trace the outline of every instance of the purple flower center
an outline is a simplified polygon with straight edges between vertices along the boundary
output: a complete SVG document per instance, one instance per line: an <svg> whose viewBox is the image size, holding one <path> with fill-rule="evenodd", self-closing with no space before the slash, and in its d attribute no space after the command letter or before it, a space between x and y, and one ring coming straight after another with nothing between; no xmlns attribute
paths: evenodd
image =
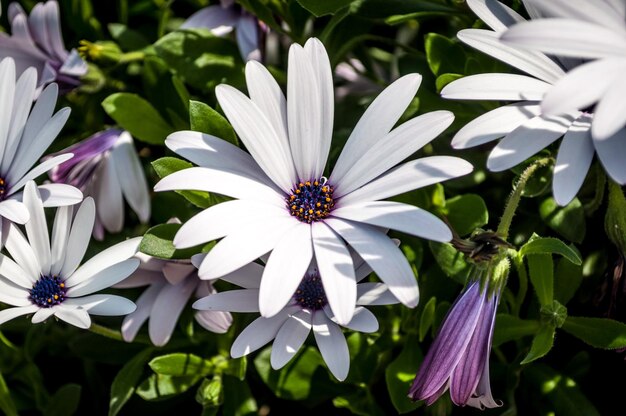
<svg viewBox="0 0 626 416"><path fill-rule="evenodd" d="M43 308L48 308L62 303L66 298L66 292L67 290L63 281L57 276L42 276L38 281L34 283L33 288L29 291L30 295L29 298L33 304L37 305Z"/></svg>
<svg viewBox="0 0 626 416"><path fill-rule="evenodd" d="M293 297L297 304L304 308L312 310L320 310L328 303L319 273L306 274L298 287Z"/></svg>
<svg viewBox="0 0 626 416"><path fill-rule="evenodd" d="M295 217L300 221L306 223L310 223L322 220L328 216L334 207L333 191L333 187L328 183L326 178L322 177L323 178L304 181L295 184L290 194L286 199L286 203L291 215Z"/></svg>
<svg viewBox="0 0 626 416"><path fill-rule="evenodd" d="M4 179L0 177L0 201L4 200L8 191L8 185Z"/></svg>

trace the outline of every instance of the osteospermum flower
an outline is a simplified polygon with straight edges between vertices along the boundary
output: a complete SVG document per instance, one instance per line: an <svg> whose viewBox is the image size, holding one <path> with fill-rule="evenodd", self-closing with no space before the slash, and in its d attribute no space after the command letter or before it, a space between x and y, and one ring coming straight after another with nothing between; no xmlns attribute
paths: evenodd
<svg viewBox="0 0 626 416"><path fill-rule="evenodd" d="M108 129L94 135L59 152L64 153L68 152L75 154L73 158L60 164L50 171L49 176L53 182L69 184L81 189L85 195L92 196L96 202L97 210L96 224L93 230L94 239L103 240L105 230L112 233L120 232L124 224L124 198L143 223L148 222L151 210L151 203L144 171L134 147L132 137L128 132L117 129Z"/></svg>
<svg viewBox="0 0 626 416"><path fill-rule="evenodd" d="M260 48L261 36L261 25L255 16L248 13L240 6L236 4L234 0L220 0L220 5L214 5L203 8L188 18L181 26L181 28L205 28L210 30L212 34L219 36L223 36L235 31L236 40L243 60L261 60L261 52Z"/></svg>
<svg viewBox="0 0 626 416"><path fill-rule="evenodd" d="M480 287L481 283L477 279L468 285L464 292L455 302L448 313L415 378L409 392L409 397L413 400L424 400L428 406L433 403L450 388L450 395L454 404L461 406L467 405L481 409L502 406L493 399L490 388L489 371L489 358L499 296L499 292Z"/></svg>
<svg viewBox="0 0 626 416"><path fill-rule="evenodd" d="M330 64L324 46L316 39L310 39L304 47L294 45L290 48L287 99L265 67L253 60L246 65L246 77L251 99L230 86L220 85L215 89L218 101L250 154L216 137L189 131L177 132L168 137L166 145L180 155L201 166L176 172L162 179L154 188L158 191L189 189L220 193L237 199L208 208L185 223L174 237L174 246L184 248L224 237L209 253L200 265L199 276L204 279L220 278L271 251L259 290L259 306L262 317L273 317L288 303L315 255L327 299L339 323L347 324L353 317L357 293L353 264L347 246L352 247L374 270L401 302L412 307L418 303L417 282L406 258L385 234L389 228L438 241L447 241L452 237L449 228L433 214L410 205L380 200L414 189L466 174L472 170L471 165L461 159L443 156L413 160L393 169L397 164L432 140L450 125L454 115L444 110L422 115L392 129L417 91L421 78L418 74L405 75L382 92L370 106L355 128L329 177L323 176L330 148L333 124L333 90Z"/></svg>
<svg viewBox="0 0 626 416"><path fill-rule="evenodd" d="M543 112L542 103L547 92L565 76L566 71L580 62L572 60L561 60L501 42L500 37L510 26L525 20L519 14L496 0L468 0L468 5L493 30L471 29L461 30L457 35L461 41L485 53L518 69L528 75L504 73L481 74L464 77L447 85L441 93L444 98L458 99L512 101L512 103L490 111L474 120L461 129L453 138L452 146L460 150L484 144L503 137L488 156L487 167L493 171L503 171L511 168L563 137L554 168L553 193L556 201L561 205L566 205L576 196L586 176L596 148L607 173L617 180L621 178L626 181L626 170L622 164L611 163L611 156L606 157L600 143L589 134L595 111L589 109L573 110L556 114ZM525 6L533 19L542 17L534 3L524 1ZM593 3L602 3L610 0L599 0Z"/></svg>
<svg viewBox="0 0 626 416"><path fill-rule="evenodd" d="M0 32L0 58L11 57L16 61L18 73L21 73L30 67L34 67L37 71L40 87L56 81L62 92L66 92L80 85L80 77L86 74L87 66L74 49L70 52L66 51L62 37L58 3L54 0L50 0L44 3L37 3L33 8L29 16L19 4L14 2L9 5L8 16L11 27L11 37Z"/></svg>
<svg viewBox="0 0 626 416"><path fill-rule="evenodd" d="M624 77L626 70L626 3L622 1L553 0L548 2L527 0L546 16L555 16L555 18L543 19L513 26L502 35L503 42L563 57L594 60L577 67L557 82L545 95L541 107L546 114L560 114L592 107L594 115L591 131L599 157L610 175L621 184L626 184L626 170L623 162L626 155L626 103L624 99L626 92L626 81Z"/></svg>
<svg viewBox="0 0 626 416"><path fill-rule="evenodd" d="M132 257L136 252L141 238L135 238L115 245L99 253L80 266L80 264L87 248L95 217L95 206L92 198L86 198L73 217L73 208L65 206L57 210L50 237L42 201L34 181L28 181L24 193L24 204L31 213L30 221L26 223L26 237L13 223L5 223L3 236L6 249L12 258L0 253L0 302L14 306L0 311L0 324L22 315L33 314L32 323L39 323L54 315L58 318L78 327L87 329L91 324L90 315L118 316L128 314L135 309L134 303L120 296L93 293L119 282L135 271L140 261Z"/></svg>
<svg viewBox="0 0 626 416"><path fill-rule="evenodd" d="M320 352L330 371L338 380L343 381L348 375L350 360L347 342L341 330L341 326L356 331L368 333L377 331L379 326L376 318L365 306L394 304L399 302L389 291L386 285L378 283L361 283L357 285L357 306L348 322L340 326L329 306L325 290L317 268L311 267L299 281L298 286L286 305L276 315L269 318L259 317L244 329L235 340L231 348L231 357L236 358L252 353L273 340L270 362L273 369L280 369L292 359L312 332ZM263 274L263 266L253 263L221 278L245 289L232 290L211 295L194 302L193 307L200 310L242 312L259 312L259 292ZM371 268L361 261L356 262L356 280L360 281L372 272Z"/></svg>
<svg viewBox="0 0 626 416"><path fill-rule="evenodd" d="M158 346L165 345L170 339L182 310L192 296L198 298L207 296L216 292L211 283L198 279L197 270L189 260L161 260L138 252L135 257L141 261L138 270L126 279L115 286L117 288L128 288L149 286L137 300L137 310L126 316L123 322L121 331L125 341L132 342L142 325L149 319L149 335L152 343ZM194 316L197 322L209 331L216 333L226 333L232 322L232 318L229 312L211 311L197 311Z"/></svg>
<svg viewBox="0 0 626 416"><path fill-rule="evenodd" d="M36 94L36 71L30 67L16 80L16 69L13 59L5 58L0 63L0 218L21 224L29 220L29 212L21 202L21 190L28 181L37 177L57 165L71 158L72 154L60 154L34 167L33 166L56 137L69 117L70 109L65 107L53 115L57 97L57 85L52 83L45 89L33 106L33 100ZM45 206L57 206L77 204L84 197L79 190L72 186L61 184L50 184L38 186Z"/></svg>

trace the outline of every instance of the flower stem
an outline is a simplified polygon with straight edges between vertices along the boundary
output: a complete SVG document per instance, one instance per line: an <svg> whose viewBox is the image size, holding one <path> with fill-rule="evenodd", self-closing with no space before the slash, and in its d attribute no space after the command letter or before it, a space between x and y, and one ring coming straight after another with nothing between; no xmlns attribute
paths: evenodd
<svg viewBox="0 0 626 416"><path fill-rule="evenodd" d="M121 332L100 325L93 322L89 328L89 331L102 336L119 341L124 341Z"/></svg>
<svg viewBox="0 0 626 416"><path fill-rule="evenodd" d="M134 52L129 52L125 53L120 57L119 62L120 64L124 64L136 61L140 61L144 59L145 57L145 53L141 51L132 51Z"/></svg>
<svg viewBox="0 0 626 416"><path fill-rule="evenodd" d="M498 227L497 232L504 240L507 240L511 223L517 209L526 184L533 174L537 169L548 164L550 160L549 158L543 158L536 161L527 167L520 176L518 181L515 186L508 199Z"/></svg>

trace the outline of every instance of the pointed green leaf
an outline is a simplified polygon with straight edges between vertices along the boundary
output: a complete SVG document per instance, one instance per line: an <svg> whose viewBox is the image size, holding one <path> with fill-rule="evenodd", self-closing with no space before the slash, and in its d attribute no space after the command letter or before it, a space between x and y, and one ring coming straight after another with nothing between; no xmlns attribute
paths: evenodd
<svg viewBox="0 0 626 416"><path fill-rule="evenodd" d="M8 416L17 416L18 414L16 408L5 380L0 372L0 409Z"/></svg>
<svg viewBox="0 0 626 416"><path fill-rule="evenodd" d="M436 306L436 298L432 296L425 305L420 318L419 335L419 341L422 342L431 327L434 321Z"/></svg>
<svg viewBox="0 0 626 416"><path fill-rule="evenodd" d="M422 402L414 402L409 399L407 395L412 382L423 359L422 353L417 341L413 335L406 338L404 342L404 347L400 353L387 367L385 371L385 379L388 393L393 404L398 413L402 414L412 411L421 406Z"/></svg>
<svg viewBox="0 0 626 416"><path fill-rule="evenodd" d="M203 377L212 373L214 369L212 362L196 355L183 353L174 353L153 358L149 363L150 368L157 374L171 376L198 376Z"/></svg>
<svg viewBox="0 0 626 416"><path fill-rule="evenodd" d="M206 104L198 101L190 100L189 103L189 110L191 129L197 131L212 135L227 141L235 145L238 145L237 138L233 129L229 122L219 113Z"/></svg>
<svg viewBox="0 0 626 416"><path fill-rule="evenodd" d="M540 215L545 223L566 239L580 244L584 238L586 230L586 224L585 220L584 209L580 201L576 198L565 207L560 207L551 196L542 202L540 208Z"/></svg>
<svg viewBox="0 0 626 416"><path fill-rule="evenodd" d="M165 259L188 259L193 255L201 251L202 245L184 249L176 249L173 244L173 240L176 233L180 228L182 224L160 224L149 229L145 234L142 239L138 250L153 257Z"/></svg>
<svg viewBox="0 0 626 416"><path fill-rule="evenodd" d="M575 317L569 316L563 325L563 330L580 339L586 343L596 348L611 349L623 348L626 347L626 324L617 321L605 318L581 317Z"/></svg>
<svg viewBox="0 0 626 416"><path fill-rule="evenodd" d="M581 265L577 265L564 258L557 262L554 278L554 296L561 304L566 305L572 298L580 286L583 278L582 267Z"/></svg>
<svg viewBox="0 0 626 416"><path fill-rule="evenodd" d="M49 401L43 416L63 416L75 414L78 408L80 400L82 388L80 385L71 383L63 386L56 391Z"/></svg>
<svg viewBox="0 0 626 416"><path fill-rule="evenodd" d="M153 350L152 348L147 348L139 353L124 365L113 380L111 387L111 392L109 404L109 416L113 416L117 415L124 405L133 395L141 377L144 372L144 368L148 361Z"/></svg>
<svg viewBox="0 0 626 416"><path fill-rule="evenodd" d="M567 259L572 263L576 265L582 265L582 260L578 251L574 248L569 246L557 238L545 237L535 237L530 239L528 243L521 247L519 254L523 257L532 254L557 254L562 256Z"/></svg>
<svg viewBox="0 0 626 416"><path fill-rule="evenodd" d="M350 4L353 0L297 0L300 5L311 13L316 17L325 16L323 15L333 14Z"/></svg>
<svg viewBox="0 0 626 416"><path fill-rule="evenodd" d="M532 341L531 348L529 352L526 357L522 360L521 364L527 364L540 358L546 355L551 349L553 345L554 338L555 332L555 327L548 325L543 325L537 333Z"/></svg>
<svg viewBox="0 0 626 416"><path fill-rule="evenodd" d="M526 257L528 263L530 279L541 305L548 305L552 304L553 298L553 286L554 282L553 271L553 261L551 255L547 254L531 254Z"/></svg>
<svg viewBox="0 0 626 416"><path fill-rule="evenodd" d="M160 178L162 178L174 172L195 166L188 162L174 157L163 157L151 163L154 169ZM183 191L174 191L199 208L207 208L216 203L217 199L208 193L200 191L190 191L187 190Z"/></svg>
<svg viewBox="0 0 626 416"><path fill-rule="evenodd" d="M535 320L524 320L508 314L497 314L495 327L492 344L494 348L506 342L514 340L537 333L540 327L539 321Z"/></svg>

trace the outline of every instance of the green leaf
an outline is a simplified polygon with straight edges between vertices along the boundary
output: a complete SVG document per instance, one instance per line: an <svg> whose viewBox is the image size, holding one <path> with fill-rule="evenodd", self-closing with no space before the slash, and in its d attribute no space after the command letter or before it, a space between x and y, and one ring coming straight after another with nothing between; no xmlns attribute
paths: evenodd
<svg viewBox="0 0 626 416"><path fill-rule="evenodd" d="M460 74L446 73L437 77L436 82L436 88L437 92L441 92L441 91L445 86L454 81L463 77L464 76Z"/></svg>
<svg viewBox="0 0 626 416"><path fill-rule="evenodd" d="M221 406L224 400L224 393L222 381L222 377L217 374L211 379L204 379L196 392L196 401L205 408L217 407Z"/></svg>
<svg viewBox="0 0 626 416"><path fill-rule="evenodd" d="M553 298L553 286L554 282L553 271L553 263L551 255L547 254L531 254L526 257L528 263L530 279L541 305L548 305L552 304Z"/></svg>
<svg viewBox="0 0 626 416"><path fill-rule="evenodd" d="M553 198L549 197L540 204L540 215L543 221L551 228L568 240L578 243L581 243L584 238L586 230L586 224L585 220L584 209L580 201L576 198L565 207L560 207Z"/></svg>
<svg viewBox="0 0 626 416"><path fill-rule="evenodd" d="M472 269L466 260L464 255L448 243L438 243L430 241L429 245L437 263L444 273L455 281L461 284L465 284L466 280Z"/></svg>
<svg viewBox="0 0 626 416"><path fill-rule="evenodd" d="M425 37L425 42L426 58L429 66L433 74L437 76L448 73L462 74L465 66L465 53L463 49L457 41L436 33L428 33Z"/></svg>
<svg viewBox="0 0 626 416"><path fill-rule="evenodd" d="M201 380L202 376L197 375L191 376L183 376L179 377L159 374L153 374L138 386L136 392L140 397L147 401L164 400L183 393L187 391Z"/></svg>
<svg viewBox="0 0 626 416"><path fill-rule="evenodd" d="M527 364L540 358L544 356L552 349L555 332L555 327L550 325L543 325L536 334L532 342L530 350L526 357L521 361L521 364Z"/></svg>
<svg viewBox="0 0 626 416"><path fill-rule="evenodd" d="M17 416L18 414L16 408L5 380L0 372L0 409L8 416Z"/></svg>
<svg viewBox="0 0 626 416"><path fill-rule="evenodd" d="M353 415L362 416L385 416L385 412L380 408L371 392L368 388L362 388L346 395L338 396L333 399L333 405L337 408L344 408L349 410Z"/></svg>
<svg viewBox="0 0 626 416"><path fill-rule="evenodd" d="M485 202L479 195L473 194L466 194L454 197L450 199L446 200L447 217L456 232L461 236L469 234L476 229L483 226L489 222L489 214Z"/></svg>
<svg viewBox="0 0 626 416"><path fill-rule="evenodd" d="M179 250L175 248L172 241L175 235L182 225L180 224L161 224L151 228L144 234L138 250L153 257L165 259L189 259L193 255L201 251L202 245L198 246Z"/></svg>
<svg viewBox="0 0 626 416"><path fill-rule="evenodd" d="M215 36L207 29L185 29L169 33L157 41L154 45L157 55L161 58L187 83L196 88L207 91L220 83L226 83L232 85L242 84L243 78L243 66L238 49L235 43L229 39Z"/></svg>
<svg viewBox="0 0 626 416"><path fill-rule="evenodd" d="M79 384L66 384L57 390L55 394L50 399L44 413L45 416L66 416L75 414L79 405L82 388Z"/></svg>
<svg viewBox="0 0 626 416"><path fill-rule="evenodd" d="M626 347L626 324L617 321L605 318L579 317L574 317L570 316L566 320L562 328L567 332L595 348L612 349L622 348Z"/></svg>
<svg viewBox="0 0 626 416"><path fill-rule="evenodd" d="M153 144L162 145L166 137L173 132L173 128L167 123L148 101L135 94L129 93L114 93L106 98L102 103L102 106L108 115L119 124L120 127L130 132L132 136L140 140L149 144Z"/></svg>
<svg viewBox="0 0 626 416"><path fill-rule="evenodd" d="M172 376L196 376L203 377L210 374L214 371L214 366L212 362L196 355L187 353L174 353L153 358L148 364L154 372L161 375Z"/></svg>
<svg viewBox="0 0 626 416"><path fill-rule="evenodd" d="M224 388L224 394L223 415L243 416L249 416L258 415L258 407L255 399L250 390L250 388L247 383L234 377L228 376L224 376L223 380Z"/></svg>
<svg viewBox="0 0 626 416"><path fill-rule="evenodd" d="M160 178L163 178L172 173L185 169L193 167L192 163L173 157L164 157L150 163ZM200 208L207 208L215 203L216 199L206 192L198 191L190 191L186 190L184 191L174 191L186 199L191 203Z"/></svg>
<svg viewBox="0 0 626 416"><path fill-rule="evenodd" d="M325 16L323 15L333 14L350 4L353 0L297 0L300 5L311 13L316 17Z"/></svg>
<svg viewBox="0 0 626 416"><path fill-rule="evenodd" d="M414 335L407 337L404 342L404 346L400 354L389 364L385 370L385 380L390 398L397 412L401 414L410 412L421 406L423 402L412 402L407 395L412 382L423 359L422 352Z"/></svg>
<svg viewBox="0 0 626 416"><path fill-rule="evenodd" d="M559 239L548 237L545 238L533 236L525 245L520 248L519 255L523 257L532 254L557 254L562 256L575 265L582 265L582 260L578 251L574 248L567 245Z"/></svg>
<svg viewBox="0 0 626 416"><path fill-rule="evenodd" d="M422 342L432 325L434 321L435 312L436 308L436 297L432 296L429 300L424 307L420 318L419 333L419 342Z"/></svg>
<svg viewBox="0 0 626 416"><path fill-rule="evenodd" d="M129 28L125 25L120 23L110 23L108 26L109 31L113 39L126 51L134 51L142 49L148 46L150 44L141 33Z"/></svg>
<svg viewBox="0 0 626 416"><path fill-rule="evenodd" d="M554 296L561 304L566 305L572 298L582 283L583 275L583 269L581 265L577 265L564 258L558 261L555 272L554 281Z"/></svg>
<svg viewBox="0 0 626 416"><path fill-rule="evenodd" d="M125 364L115 377L111 386L111 392L109 404L109 416L113 416L117 415L124 405L132 396L141 377L144 372L144 368L152 353L153 348L147 348L138 354Z"/></svg>
<svg viewBox="0 0 626 416"><path fill-rule="evenodd" d="M527 381L528 386L538 389L537 393L533 394L533 397L542 397L548 401L552 410L551 414L574 416L599 416L600 414L594 406L582 392L573 379L557 372L545 364L537 363L532 366L526 367L523 372L523 376Z"/></svg>
<svg viewBox="0 0 626 416"><path fill-rule="evenodd" d="M360 15L365 17L377 19L392 16L410 15L415 13L426 12L458 13L459 10L438 2L419 0L365 0L358 4L359 8L355 11Z"/></svg>
<svg viewBox="0 0 626 416"><path fill-rule="evenodd" d="M176 75L174 75L164 61L156 56L150 55L145 58L142 69L142 84L146 99L162 114L166 117L172 127L176 130L189 130L189 93L184 84Z"/></svg>
<svg viewBox="0 0 626 416"><path fill-rule="evenodd" d="M301 400L307 398L311 392L313 375L319 366L323 366L323 361L318 351L310 347L303 348L285 367L279 371L273 370L270 365L271 346L263 350L254 360L255 367L261 378L277 397L292 400Z"/></svg>
<svg viewBox="0 0 626 416"><path fill-rule="evenodd" d="M540 322L536 320L524 320L514 316L506 314L497 314L493 339L493 347L497 347L506 342L514 340L537 333L540 327Z"/></svg>
<svg viewBox="0 0 626 416"><path fill-rule="evenodd" d="M225 140L237 146L238 142L236 135L232 127L226 119L219 113L206 104L198 101L190 100L189 105L189 110L191 129L197 131L212 135Z"/></svg>

